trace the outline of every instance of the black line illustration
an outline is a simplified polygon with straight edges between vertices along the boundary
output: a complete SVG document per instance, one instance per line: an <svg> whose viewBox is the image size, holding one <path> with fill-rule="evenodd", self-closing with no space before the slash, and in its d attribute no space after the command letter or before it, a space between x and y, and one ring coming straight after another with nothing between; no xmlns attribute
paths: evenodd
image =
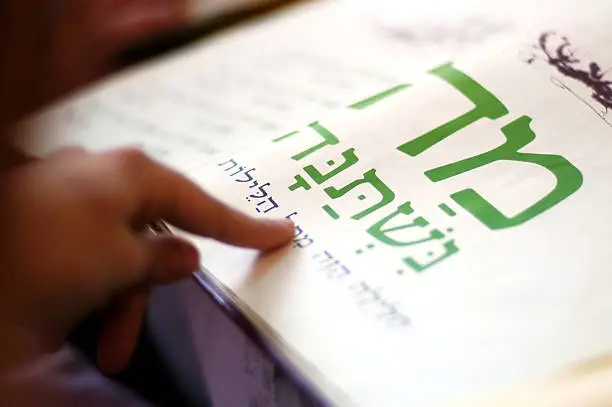
<svg viewBox="0 0 612 407"><path fill-rule="evenodd" d="M542 60L554 68L563 76L578 81L591 90L590 98L600 106L598 110L565 83L557 78L551 78L553 84L569 92L591 108L596 113L612 128L612 124L606 118L612 106L612 80L608 80L604 77L610 70L603 70L599 64L593 61L588 63L588 67L584 67L583 61L577 55L576 51L566 36L559 36L553 31L547 31L540 35L537 44L533 45L534 52L524 61L531 65L537 60Z"/></svg>

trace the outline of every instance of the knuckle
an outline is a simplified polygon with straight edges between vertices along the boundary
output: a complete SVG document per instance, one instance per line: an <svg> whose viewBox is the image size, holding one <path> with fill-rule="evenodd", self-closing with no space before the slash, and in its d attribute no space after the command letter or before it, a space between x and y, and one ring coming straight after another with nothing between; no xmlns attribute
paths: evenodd
<svg viewBox="0 0 612 407"><path fill-rule="evenodd" d="M104 153L99 156L99 160L93 167L93 174L89 177L90 185L84 185L80 192L83 197L87 199L92 210L100 214L121 213L142 179L144 173L146 175L148 156L142 151L135 148L125 148Z"/></svg>
<svg viewBox="0 0 612 407"><path fill-rule="evenodd" d="M83 147L77 146L69 146L61 149L51 154L49 158L69 158L75 156L81 156L86 154L88 152Z"/></svg>
<svg viewBox="0 0 612 407"><path fill-rule="evenodd" d="M124 148L122 149L111 152L111 158L117 170L129 176L139 174L149 166L152 162L148 155L143 150L136 148Z"/></svg>
<svg viewBox="0 0 612 407"><path fill-rule="evenodd" d="M145 181L150 174L155 172L154 163L145 152L137 148L123 148L109 153L108 158L108 162L109 179L114 180L115 186L127 196L141 189Z"/></svg>
<svg viewBox="0 0 612 407"><path fill-rule="evenodd" d="M150 161L149 156L142 149L134 147L127 147L115 151L115 155L116 159L125 163L129 165L139 165L144 164Z"/></svg>

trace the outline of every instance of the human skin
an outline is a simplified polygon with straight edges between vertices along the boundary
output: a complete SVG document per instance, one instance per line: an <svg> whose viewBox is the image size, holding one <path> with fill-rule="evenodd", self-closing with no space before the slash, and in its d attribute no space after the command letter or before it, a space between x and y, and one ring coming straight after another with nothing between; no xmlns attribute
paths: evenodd
<svg viewBox="0 0 612 407"><path fill-rule="evenodd" d="M102 310L106 315L99 340L98 362L101 368L110 372L117 372L128 362L136 342L151 287L187 277L200 263L198 252L190 243L175 237L160 237L147 233L147 223L160 219L192 233L235 245L264 250L274 249L290 241L293 235L293 225L285 220L254 219L225 206L200 187L137 150L127 149L92 153L76 148L64 150L44 159L31 159L14 147L20 136L17 124L27 115L69 93L113 72L113 56L126 45L153 32L181 24L186 18L183 3L176 1L80 0L69 1L4 0L0 6L0 198L0 370L7 372L22 364L61 347L73 327L92 312ZM38 136L45 137L43 127Z"/></svg>

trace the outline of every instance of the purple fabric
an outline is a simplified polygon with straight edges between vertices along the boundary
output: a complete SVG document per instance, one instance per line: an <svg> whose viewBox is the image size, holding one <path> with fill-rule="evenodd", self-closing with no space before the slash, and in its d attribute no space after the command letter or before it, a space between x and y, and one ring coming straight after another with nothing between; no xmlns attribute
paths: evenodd
<svg viewBox="0 0 612 407"><path fill-rule="evenodd" d="M26 366L3 381L13 392L8 394L15 395L10 404L26 407L35 406L50 406L75 407L79 406L96 407L116 406L135 407L147 407L151 406L130 391L112 382L105 377L82 355L76 350L70 347L66 347L60 351L40 359L30 366Z"/></svg>
<svg viewBox="0 0 612 407"><path fill-rule="evenodd" d="M149 323L160 350L168 358L167 362L183 383L191 383L191 391L195 390L209 395L214 407L304 407L313 405L303 397L290 380L283 376L271 361L252 342L203 290L193 279L156 290L152 297Z"/></svg>
<svg viewBox="0 0 612 407"><path fill-rule="evenodd" d="M214 407L304 407L312 405L302 397L290 380L283 376L274 365L219 308L194 280L190 280L156 290L153 295L149 315L149 323L157 345L183 389L199 405L207 405L211 402ZM31 406L75 406L100 407L104 406L145 407L151 406L131 391L107 379L77 349L66 347L60 351L44 358L12 375L9 385L18 387L20 399L10 405Z"/></svg>

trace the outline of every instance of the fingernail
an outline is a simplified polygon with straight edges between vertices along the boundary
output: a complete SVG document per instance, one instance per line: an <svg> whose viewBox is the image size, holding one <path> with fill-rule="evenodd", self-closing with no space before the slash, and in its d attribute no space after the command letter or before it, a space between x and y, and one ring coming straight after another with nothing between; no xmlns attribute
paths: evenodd
<svg viewBox="0 0 612 407"><path fill-rule="evenodd" d="M279 219L268 220L275 230L271 237L273 237L270 241L269 248L276 248L284 245L290 242L294 238L295 232L295 224L291 220L284 218Z"/></svg>
<svg viewBox="0 0 612 407"><path fill-rule="evenodd" d="M295 229L295 225L293 221L289 219L283 218L279 218L281 219L273 219L267 220L271 226L272 224L275 228L284 229L293 232Z"/></svg>

